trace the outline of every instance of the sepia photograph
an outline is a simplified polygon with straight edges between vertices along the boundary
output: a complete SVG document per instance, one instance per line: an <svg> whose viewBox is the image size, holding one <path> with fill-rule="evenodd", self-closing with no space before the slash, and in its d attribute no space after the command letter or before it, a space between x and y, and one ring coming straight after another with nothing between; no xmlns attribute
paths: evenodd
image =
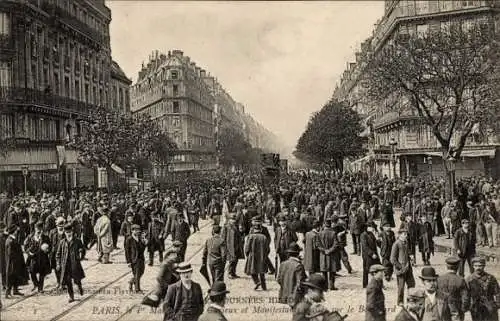
<svg viewBox="0 0 500 321"><path fill-rule="evenodd" d="M500 0L247 1L121 0L0 0L0 321L499 321L500 285Z"/></svg>

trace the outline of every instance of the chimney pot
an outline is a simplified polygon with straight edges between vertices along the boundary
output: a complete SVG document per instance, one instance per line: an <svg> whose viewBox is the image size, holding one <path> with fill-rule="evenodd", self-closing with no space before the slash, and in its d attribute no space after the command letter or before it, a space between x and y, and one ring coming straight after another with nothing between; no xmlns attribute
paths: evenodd
<svg viewBox="0 0 500 321"><path fill-rule="evenodd" d="M183 51L181 50L176 50L178 49L172 51L173 55L179 56L183 56Z"/></svg>
<svg viewBox="0 0 500 321"><path fill-rule="evenodd" d="M206 76L206 71L203 69L201 69L200 72L200 76L203 78L207 77Z"/></svg>

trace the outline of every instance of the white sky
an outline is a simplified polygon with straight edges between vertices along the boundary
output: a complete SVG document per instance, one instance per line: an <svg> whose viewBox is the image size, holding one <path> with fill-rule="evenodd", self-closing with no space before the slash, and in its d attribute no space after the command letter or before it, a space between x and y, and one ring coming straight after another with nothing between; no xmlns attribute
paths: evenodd
<svg viewBox="0 0 500 321"><path fill-rule="evenodd" d="M201 67L215 76L236 101L243 103L246 109L255 119L278 135L292 147L304 129L311 113L320 109L330 97L348 61L352 61L355 49L370 35L377 20L383 16L384 1L245 2L131 1L106 0L106 4L112 11L111 36L112 57L135 82L142 62L147 61L150 53L156 49L165 52L175 49L180 49Z"/></svg>

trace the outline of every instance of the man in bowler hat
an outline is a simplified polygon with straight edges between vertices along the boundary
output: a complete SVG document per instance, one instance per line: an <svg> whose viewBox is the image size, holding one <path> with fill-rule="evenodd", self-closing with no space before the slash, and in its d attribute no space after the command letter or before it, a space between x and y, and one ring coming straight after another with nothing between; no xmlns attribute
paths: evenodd
<svg viewBox="0 0 500 321"><path fill-rule="evenodd" d="M423 283L425 290L424 307L425 307L422 319L422 321L452 321L452 316L448 305L447 298L443 297L443 295L437 291L437 280L438 276L434 268L429 266L427 266L422 269L420 277Z"/></svg>
<svg viewBox="0 0 500 321"><path fill-rule="evenodd" d="M210 302L205 312L199 317L198 321L227 321L223 313L223 310L226 302L226 298L230 291L228 291L224 282L220 281L215 281L212 285L209 291Z"/></svg>
<svg viewBox="0 0 500 321"><path fill-rule="evenodd" d="M299 257L301 250L300 246L296 242L292 242L286 251L288 259L280 264L277 281L280 287L278 298L280 303L287 304L292 308L295 304L295 296L298 286L306 279L306 275L304 267Z"/></svg>
<svg viewBox="0 0 500 321"><path fill-rule="evenodd" d="M129 265L132 270L133 277L129 282L129 291L132 292L134 286L137 293L141 293L140 281L145 269L145 258L144 254L147 244L147 240L143 237L141 237L140 226L136 224L131 226L132 235L127 238L125 242L125 253L126 261Z"/></svg>

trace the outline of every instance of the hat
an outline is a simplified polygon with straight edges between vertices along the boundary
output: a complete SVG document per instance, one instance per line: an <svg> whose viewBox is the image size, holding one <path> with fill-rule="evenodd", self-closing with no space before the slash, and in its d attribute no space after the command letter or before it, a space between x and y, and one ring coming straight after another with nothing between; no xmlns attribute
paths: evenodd
<svg viewBox="0 0 500 321"><path fill-rule="evenodd" d="M479 257L474 257L472 260L472 264L479 264L484 266L486 263L486 262L485 258L478 256Z"/></svg>
<svg viewBox="0 0 500 321"><path fill-rule="evenodd" d="M229 293L231 292L227 290L226 284L222 281L218 281L214 282L208 292L211 297Z"/></svg>
<svg viewBox="0 0 500 321"><path fill-rule="evenodd" d="M370 273L376 273L380 271L384 271L385 269L385 267L379 264L375 264L371 266L370 265L369 272Z"/></svg>
<svg viewBox="0 0 500 321"><path fill-rule="evenodd" d="M469 220L467 219L462 219L461 224L468 224L469 222Z"/></svg>
<svg viewBox="0 0 500 321"><path fill-rule="evenodd" d="M173 241L172 245L175 247L179 247L183 245L184 244L180 241L176 240L177 241Z"/></svg>
<svg viewBox="0 0 500 321"><path fill-rule="evenodd" d="M221 231L221 226L217 225L214 225L212 228L212 232L215 234L219 234Z"/></svg>
<svg viewBox="0 0 500 321"><path fill-rule="evenodd" d="M300 253L302 249L297 243L293 242L289 245L288 249L286 249L286 253L296 253L296 254Z"/></svg>
<svg viewBox="0 0 500 321"><path fill-rule="evenodd" d="M460 258L452 256L453 257L448 257L445 261L448 266L458 266L458 265L460 262Z"/></svg>
<svg viewBox="0 0 500 321"><path fill-rule="evenodd" d="M180 251L176 248L168 248L170 249L166 250L166 252L165 256L167 257L171 254L174 254L175 252L176 256L179 252Z"/></svg>
<svg viewBox="0 0 500 321"><path fill-rule="evenodd" d="M399 228L398 232L399 234L403 233L407 233L409 231L403 226Z"/></svg>
<svg viewBox="0 0 500 321"><path fill-rule="evenodd" d="M325 218L324 222L325 220L325 224L327 222L332 222L332 218L330 217L326 217L328 218Z"/></svg>
<svg viewBox="0 0 500 321"><path fill-rule="evenodd" d="M256 216L252 218L252 223L258 223L258 224L262 223L262 220L260 216Z"/></svg>
<svg viewBox="0 0 500 321"><path fill-rule="evenodd" d="M44 224L43 222L39 221L35 224L36 229L37 228L43 228Z"/></svg>
<svg viewBox="0 0 500 321"><path fill-rule="evenodd" d="M286 215L282 214L279 214L277 218L278 222L282 221L286 221L287 219Z"/></svg>
<svg viewBox="0 0 500 321"><path fill-rule="evenodd" d="M140 229L140 225L136 224L133 224L131 227L131 230L140 230L141 228Z"/></svg>
<svg viewBox="0 0 500 321"><path fill-rule="evenodd" d="M323 274L317 273L315 273L311 275L302 284L308 287L318 289L324 292L327 288L327 283L325 278Z"/></svg>
<svg viewBox="0 0 500 321"><path fill-rule="evenodd" d="M425 295L424 291L419 289L413 288L409 288L408 291L407 296L407 300L412 301L416 301L425 299Z"/></svg>
<svg viewBox="0 0 500 321"><path fill-rule="evenodd" d="M73 229L73 225L70 223L66 224L64 227L64 231L72 231Z"/></svg>
<svg viewBox="0 0 500 321"><path fill-rule="evenodd" d="M371 220L367 222L366 225L368 227L370 227L377 228L376 224L372 221Z"/></svg>
<svg viewBox="0 0 500 321"><path fill-rule="evenodd" d="M176 271L179 273L183 273L192 272L193 270L193 269L190 263L186 262L181 262L177 267Z"/></svg>
<svg viewBox="0 0 500 321"><path fill-rule="evenodd" d="M432 267L427 266L422 269L420 279L425 280L434 280L438 278L438 276L436 273L435 269Z"/></svg>
<svg viewBox="0 0 500 321"><path fill-rule="evenodd" d="M8 233L11 234L17 231L18 230L18 226L16 225L12 225L8 227Z"/></svg>

